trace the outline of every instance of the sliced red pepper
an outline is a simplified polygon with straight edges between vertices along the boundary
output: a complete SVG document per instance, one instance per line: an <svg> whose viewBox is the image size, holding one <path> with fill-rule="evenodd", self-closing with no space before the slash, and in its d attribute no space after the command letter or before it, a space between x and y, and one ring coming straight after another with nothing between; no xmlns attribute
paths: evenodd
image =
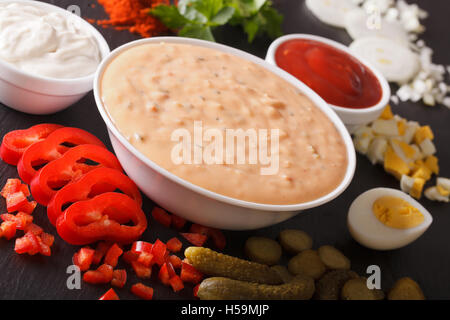
<svg viewBox="0 0 450 320"><path fill-rule="evenodd" d="M172 220L170 214L168 213L163 209L158 207L154 207L151 213L154 219L159 223L167 227L169 227L171 226L171 222Z"/></svg>
<svg viewBox="0 0 450 320"><path fill-rule="evenodd" d="M182 243L178 238L174 237L175 238L172 238L166 243L167 247L168 250L175 253L175 252L179 252L182 248Z"/></svg>
<svg viewBox="0 0 450 320"><path fill-rule="evenodd" d="M21 210L21 208L25 206L28 202L27 198L22 191L20 191L9 195L6 199L7 211L10 212L15 212Z"/></svg>
<svg viewBox="0 0 450 320"><path fill-rule="evenodd" d="M96 247L92 263L95 264L99 264L108 251L112 244L108 242L99 242Z"/></svg>
<svg viewBox="0 0 450 320"><path fill-rule="evenodd" d="M60 158L69 148L62 145L67 144L74 146L85 144L91 144L105 147L103 143L98 138L86 131L76 128L64 127L54 131L44 140L35 143L28 147L23 154L17 165L19 175L25 183L29 184L37 172L35 167L44 165L52 161Z"/></svg>
<svg viewBox="0 0 450 320"><path fill-rule="evenodd" d="M136 283L138 284L134 284L131 288L131 292L138 297L145 300L152 300L153 296L153 288L146 286L141 283Z"/></svg>
<svg viewBox="0 0 450 320"><path fill-rule="evenodd" d="M207 236L202 234L196 233L180 233L185 239L195 246L199 246L199 247L203 246L207 239Z"/></svg>
<svg viewBox="0 0 450 320"><path fill-rule="evenodd" d="M104 262L105 263L112 266L113 268L117 266L119 257L123 254L123 250L120 247L120 246L115 243L115 244L112 245L106 254Z"/></svg>
<svg viewBox="0 0 450 320"><path fill-rule="evenodd" d="M168 260L172 265L175 269L177 269L181 268L182 264L182 263L181 259L178 256L172 255L170 256L169 256Z"/></svg>
<svg viewBox="0 0 450 320"><path fill-rule="evenodd" d="M167 249L165 244L158 239L159 240L156 240L152 248L152 254L155 262L160 266L161 266L165 263L166 259L166 253Z"/></svg>
<svg viewBox="0 0 450 320"><path fill-rule="evenodd" d="M70 149L59 158L49 163L38 171L31 182L31 191L35 200L40 204L46 206L51 199L56 193L60 189L71 182L75 181L88 172L100 167L112 168L122 172L122 168L115 155L103 147L96 145L84 144L86 145L80 145ZM90 165L82 163L89 160L95 162L97 165Z"/></svg>
<svg viewBox="0 0 450 320"><path fill-rule="evenodd" d="M98 300L120 300L118 296L115 291L111 288L105 294L101 296Z"/></svg>
<svg viewBox="0 0 450 320"><path fill-rule="evenodd" d="M105 264L103 264L96 269L98 270L90 270L86 272L83 276L83 281L93 284L103 284L108 283L112 280L113 276L113 267L110 267L112 266Z"/></svg>
<svg viewBox="0 0 450 320"><path fill-rule="evenodd" d="M140 237L147 227L147 221L144 213L136 201L126 195L119 193L108 192L97 196L89 200L80 201L70 206L57 220L57 230L62 239L71 244L76 245L83 245L95 242L101 240L111 241L124 244L133 242ZM129 225L130 221L133 225Z"/></svg>
<svg viewBox="0 0 450 320"><path fill-rule="evenodd" d="M187 221L183 218L176 215L172 214L172 227L177 230L181 230L183 228Z"/></svg>
<svg viewBox="0 0 450 320"><path fill-rule="evenodd" d="M21 191L22 182L18 179L9 178L11 179L9 179L8 179L5 185L0 193L2 197L6 198L5 199L10 195L19 191Z"/></svg>
<svg viewBox="0 0 450 320"><path fill-rule="evenodd" d="M151 243L143 241L135 241L132 246L131 251L137 254L139 254L143 252L150 253L152 252L152 248L153 246Z"/></svg>
<svg viewBox="0 0 450 320"><path fill-rule="evenodd" d="M95 251L92 249L88 247L83 247L85 248L82 248L77 252L73 255L73 264L77 265L80 269L80 271L88 271L92 263Z"/></svg>
<svg viewBox="0 0 450 320"><path fill-rule="evenodd" d="M0 228L2 232L1 231L3 237L8 240L12 239L16 234L16 223L11 221L5 221L1 223Z"/></svg>
<svg viewBox="0 0 450 320"><path fill-rule="evenodd" d="M89 199L102 193L114 191L118 189L135 200L140 207L142 204L142 198L138 188L132 180L122 173L116 170L109 168L98 168L89 172L77 181L67 185L57 192L48 204L47 213L49 220L55 226L57 218L63 213L63 206L83 200Z"/></svg>
<svg viewBox="0 0 450 320"><path fill-rule="evenodd" d="M132 261L131 264L132 267L137 277L144 279L147 279L151 277L152 271L151 267L147 267L136 261Z"/></svg>
<svg viewBox="0 0 450 320"><path fill-rule="evenodd" d="M182 281L185 282L189 282L195 284L197 284L201 282L203 278L203 274L199 271L197 270L191 265L185 262L182 262L182 264L180 276Z"/></svg>
<svg viewBox="0 0 450 320"><path fill-rule="evenodd" d="M166 285L170 285L169 280L176 275L175 271L173 267L170 262L167 262L162 265L159 271L158 277L161 282Z"/></svg>
<svg viewBox="0 0 450 320"><path fill-rule="evenodd" d="M13 165L17 165L22 155L29 146L46 138L53 132L58 129L62 128L63 126L55 124L39 124L23 130L18 130L12 131L6 134L3 138L2 143L0 147L0 156L4 162Z"/></svg>
<svg viewBox="0 0 450 320"><path fill-rule="evenodd" d="M125 286L127 279L127 274L126 270L122 269L118 269L113 271L113 278L111 281L111 285L119 288L123 288Z"/></svg>
<svg viewBox="0 0 450 320"><path fill-rule="evenodd" d="M170 284L174 292L177 292L183 289L184 287L183 281L182 281L178 275L174 275L169 281L169 285Z"/></svg>

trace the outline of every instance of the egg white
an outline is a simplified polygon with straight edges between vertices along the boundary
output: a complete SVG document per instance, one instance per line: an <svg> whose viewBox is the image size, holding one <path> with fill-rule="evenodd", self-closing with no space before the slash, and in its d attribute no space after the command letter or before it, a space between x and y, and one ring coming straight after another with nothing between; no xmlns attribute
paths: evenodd
<svg viewBox="0 0 450 320"><path fill-rule="evenodd" d="M431 215L421 204L405 193L399 190L387 188L374 188L363 193L354 200L349 209L347 219L348 228L353 238L362 245L375 250L391 250L403 247L411 243L421 236L428 228L431 224L433 220ZM407 229L400 229L389 227L385 225L377 219L372 210L373 204L377 199L384 196L397 197L406 201L411 205L418 209L424 216L424 221L416 227Z"/></svg>

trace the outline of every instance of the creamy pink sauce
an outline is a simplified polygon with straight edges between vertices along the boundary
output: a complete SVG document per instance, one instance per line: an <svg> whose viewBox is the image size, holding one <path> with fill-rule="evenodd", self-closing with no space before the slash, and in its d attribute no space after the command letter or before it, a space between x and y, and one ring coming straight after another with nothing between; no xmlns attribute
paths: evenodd
<svg viewBox="0 0 450 320"><path fill-rule="evenodd" d="M327 116L291 84L262 67L241 58L212 49L189 45L161 43L136 46L121 53L107 66L101 81L101 97L112 120L118 129L138 150L155 163L181 178L208 190L237 199L264 204L295 204L314 200L331 192L342 182L348 163L344 141ZM232 164L177 164L173 163L172 150L177 143L170 138L176 129L186 128L194 138L194 121L202 121L203 131L213 128L223 131L227 129L268 129L279 129L279 170L273 175L261 175L261 168L266 168L267 164L237 164L235 160Z"/></svg>

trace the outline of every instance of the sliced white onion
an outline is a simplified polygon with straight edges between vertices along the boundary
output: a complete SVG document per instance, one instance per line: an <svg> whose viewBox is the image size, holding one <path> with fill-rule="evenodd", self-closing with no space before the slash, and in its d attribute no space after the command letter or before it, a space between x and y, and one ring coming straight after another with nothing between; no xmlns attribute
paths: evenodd
<svg viewBox="0 0 450 320"><path fill-rule="evenodd" d="M387 38L373 37L368 37L355 40L350 46L350 48L353 52L366 60L382 73L388 81L402 83L406 83L419 71L420 63L418 56L405 46L393 40Z"/></svg>
<svg viewBox="0 0 450 320"><path fill-rule="evenodd" d="M344 28L345 17L348 12L358 7L352 0L306 0L306 5L309 10L320 20L325 23L333 26L338 27Z"/></svg>

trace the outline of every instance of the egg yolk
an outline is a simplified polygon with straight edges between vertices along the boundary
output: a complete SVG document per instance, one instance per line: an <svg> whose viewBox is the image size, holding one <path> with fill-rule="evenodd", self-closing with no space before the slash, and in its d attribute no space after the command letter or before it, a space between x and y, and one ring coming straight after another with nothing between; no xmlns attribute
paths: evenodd
<svg viewBox="0 0 450 320"><path fill-rule="evenodd" d="M424 221L424 217L422 213L416 208L406 201L400 198L387 196L385 196L377 199L373 204L372 210L376 218L385 225L389 227L400 229L406 229L413 228L419 225Z"/></svg>

